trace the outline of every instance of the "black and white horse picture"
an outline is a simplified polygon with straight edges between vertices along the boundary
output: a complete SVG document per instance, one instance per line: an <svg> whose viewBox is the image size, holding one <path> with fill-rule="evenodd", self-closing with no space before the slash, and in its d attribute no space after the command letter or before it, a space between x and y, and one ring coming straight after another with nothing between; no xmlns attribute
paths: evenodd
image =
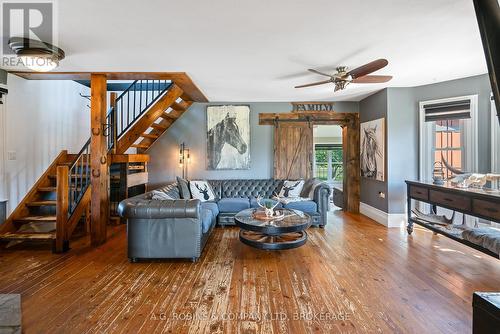
<svg viewBox="0 0 500 334"><path fill-rule="evenodd" d="M384 142L385 138L384 127L384 119L382 118L373 121L367 122L361 124L361 135L360 137L361 147L360 151L361 155L360 163L361 167L361 175L364 177L384 181L385 174L384 171L384 164L385 158L384 154L385 150Z"/></svg>
<svg viewBox="0 0 500 334"><path fill-rule="evenodd" d="M249 118L250 110L248 106L209 106L207 109L207 145L208 169L249 169L250 165L250 155L249 151L250 135L250 127Z"/></svg>

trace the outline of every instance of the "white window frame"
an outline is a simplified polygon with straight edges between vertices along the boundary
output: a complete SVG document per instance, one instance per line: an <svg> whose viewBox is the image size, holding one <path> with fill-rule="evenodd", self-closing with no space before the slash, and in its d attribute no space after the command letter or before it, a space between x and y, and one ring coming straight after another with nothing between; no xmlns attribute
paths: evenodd
<svg viewBox="0 0 500 334"><path fill-rule="evenodd" d="M467 99L470 100L470 109L471 119L465 121L464 134L464 160L466 163L463 170L470 172L478 172L478 95L472 95L433 100L423 101L419 102L419 120L420 124L419 139L419 178L422 180L431 180L433 167L431 163L433 155L427 153L432 149L434 138L431 136L433 128L431 122L425 122L425 112L424 105L438 103L443 103L459 101Z"/></svg>

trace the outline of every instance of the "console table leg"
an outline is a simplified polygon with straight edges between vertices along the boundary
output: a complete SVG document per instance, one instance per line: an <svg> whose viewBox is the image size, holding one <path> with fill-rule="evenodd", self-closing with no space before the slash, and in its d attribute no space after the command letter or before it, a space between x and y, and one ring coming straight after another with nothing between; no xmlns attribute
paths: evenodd
<svg viewBox="0 0 500 334"><path fill-rule="evenodd" d="M408 184L407 186L407 232L410 236L412 234L413 230L413 223L411 220L412 212L411 214L412 206L412 201L410 195L410 189Z"/></svg>
<svg viewBox="0 0 500 334"><path fill-rule="evenodd" d="M408 223L407 228L407 232L410 236L412 234L413 230L413 222L409 220Z"/></svg>

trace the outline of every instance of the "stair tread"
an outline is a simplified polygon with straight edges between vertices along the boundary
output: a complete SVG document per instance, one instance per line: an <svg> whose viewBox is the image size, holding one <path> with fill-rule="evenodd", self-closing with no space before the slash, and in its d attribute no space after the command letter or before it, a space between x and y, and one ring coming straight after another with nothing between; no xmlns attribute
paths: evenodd
<svg viewBox="0 0 500 334"><path fill-rule="evenodd" d="M156 123L154 123L150 126L153 128L161 130L165 130L168 128L164 126Z"/></svg>
<svg viewBox="0 0 500 334"><path fill-rule="evenodd" d="M174 119L174 116L169 113L165 112L164 112L159 116L165 119Z"/></svg>
<svg viewBox="0 0 500 334"><path fill-rule="evenodd" d="M26 222L53 222L57 220L57 217L55 216L25 216L27 217L23 217L15 219L14 218L15 221Z"/></svg>
<svg viewBox="0 0 500 334"><path fill-rule="evenodd" d="M187 108L185 105L185 101L184 103L180 102L179 103L177 102L173 102L171 108L172 106L172 109L184 112L185 110L186 112Z"/></svg>
<svg viewBox="0 0 500 334"><path fill-rule="evenodd" d="M7 233L0 235L0 239L5 240L51 240L55 239L55 232L45 232L41 233L31 232L27 233L18 232L14 233Z"/></svg>
<svg viewBox="0 0 500 334"><path fill-rule="evenodd" d="M26 203L27 206L54 206L56 205L56 201L54 200L43 200L39 201L34 201Z"/></svg>
<svg viewBox="0 0 500 334"><path fill-rule="evenodd" d="M140 136L146 138L157 139L159 136L160 135L149 133L144 133Z"/></svg>
<svg viewBox="0 0 500 334"><path fill-rule="evenodd" d="M136 148L145 149L149 148L149 145L141 144L135 144L131 145L131 147Z"/></svg>
<svg viewBox="0 0 500 334"><path fill-rule="evenodd" d="M79 174L70 174L72 175L68 175L72 178L80 178L81 175ZM49 175L48 177L52 179L56 179L58 177L55 175ZM82 176L84 178L85 178L83 173Z"/></svg>
<svg viewBox="0 0 500 334"><path fill-rule="evenodd" d="M39 187L37 190L40 192L55 192L57 188L56 187L52 187L51 186L47 187Z"/></svg>

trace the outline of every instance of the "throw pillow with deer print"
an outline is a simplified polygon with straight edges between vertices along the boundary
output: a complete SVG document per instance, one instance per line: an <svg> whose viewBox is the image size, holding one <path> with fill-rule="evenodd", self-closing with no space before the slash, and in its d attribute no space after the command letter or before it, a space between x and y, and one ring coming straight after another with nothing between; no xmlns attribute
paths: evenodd
<svg viewBox="0 0 500 334"><path fill-rule="evenodd" d="M279 194L279 197L283 198L295 198L300 197L304 184L304 180L285 180Z"/></svg>
<svg viewBox="0 0 500 334"><path fill-rule="evenodd" d="M191 193L193 199L198 199L203 202L215 200L215 195L212 188L211 187L208 183L207 181L196 181L190 180L189 185Z"/></svg>

